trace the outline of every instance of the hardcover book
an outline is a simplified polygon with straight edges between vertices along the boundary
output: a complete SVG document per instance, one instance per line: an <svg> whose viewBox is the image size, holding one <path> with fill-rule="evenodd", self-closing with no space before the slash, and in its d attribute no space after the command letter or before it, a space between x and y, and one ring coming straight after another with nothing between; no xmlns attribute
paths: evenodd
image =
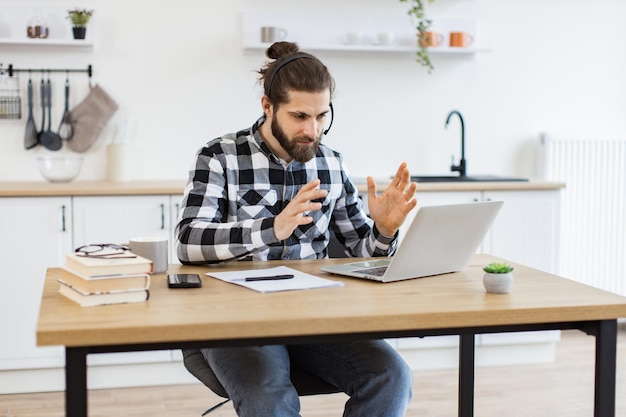
<svg viewBox="0 0 626 417"><path fill-rule="evenodd" d="M97 306L113 304L134 303L147 301L149 297L149 290L145 289L104 293L92 293L84 292L60 282L59 293L83 307Z"/></svg>
<svg viewBox="0 0 626 417"><path fill-rule="evenodd" d="M82 276L94 277L107 275L126 274L151 273L153 269L152 261L138 255L133 258L103 258L82 256L76 253L70 253L66 255L66 266L73 271Z"/></svg>
<svg viewBox="0 0 626 417"><path fill-rule="evenodd" d="M148 289L150 284L150 275L146 273L128 274L99 275L95 276L84 276L64 265L61 271L61 276L59 281L82 292L89 293L103 293L133 290Z"/></svg>

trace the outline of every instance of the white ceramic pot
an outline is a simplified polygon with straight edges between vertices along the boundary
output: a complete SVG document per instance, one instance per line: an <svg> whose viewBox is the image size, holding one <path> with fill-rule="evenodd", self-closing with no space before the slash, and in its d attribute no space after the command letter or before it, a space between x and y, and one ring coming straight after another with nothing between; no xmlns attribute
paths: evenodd
<svg viewBox="0 0 626 417"><path fill-rule="evenodd" d="M511 271L507 273L485 273L483 279L483 283L485 288L488 293L501 294L508 293L512 285L513 281L513 275Z"/></svg>

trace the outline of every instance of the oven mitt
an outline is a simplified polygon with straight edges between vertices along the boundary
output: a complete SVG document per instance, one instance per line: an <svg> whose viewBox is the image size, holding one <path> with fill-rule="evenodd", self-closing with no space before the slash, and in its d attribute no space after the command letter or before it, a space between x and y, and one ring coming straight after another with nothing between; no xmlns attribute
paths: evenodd
<svg viewBox="0 0 626 417"><path fill-rule="evenodd" d="M71 139L67 141L67 146L72 150L76 152L85 152L93 145L100 135L104 127L118 109L118 106L102 88L97 85L91 88L86 98L70 112L70 117L74 127L74 134Z"/></svg>

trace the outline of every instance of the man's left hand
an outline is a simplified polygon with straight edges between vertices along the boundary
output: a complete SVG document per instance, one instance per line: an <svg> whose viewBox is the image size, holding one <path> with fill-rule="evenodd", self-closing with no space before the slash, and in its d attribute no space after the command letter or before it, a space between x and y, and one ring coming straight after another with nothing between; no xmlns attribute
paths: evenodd
<svg viewBox="0 0 626 417"><path fill-rule="evenodd" d="M381 195L377 197L376 184L372 177L367 177L368 195L368 203L370 216L374 221L379 232L386 236L394 236L397 231L404 221L409 212L417 206L417 200L415 195L417 184L410 181L410 174L407 165L404 161L399 167L396 174L389 185Z"/></svg>

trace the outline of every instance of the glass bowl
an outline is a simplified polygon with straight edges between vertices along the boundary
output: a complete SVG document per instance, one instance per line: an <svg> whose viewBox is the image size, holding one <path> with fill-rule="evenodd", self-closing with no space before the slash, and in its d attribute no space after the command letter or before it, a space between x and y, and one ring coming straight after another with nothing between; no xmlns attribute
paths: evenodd
<svg viewBox="0 0 626 417"><path fill-rule="evenodd" d="M37 165L41 174L48 182L59 183L69 182L76 178L80 172L83 161L83 156L41 156L36 158L37 160Z"/></svg>

